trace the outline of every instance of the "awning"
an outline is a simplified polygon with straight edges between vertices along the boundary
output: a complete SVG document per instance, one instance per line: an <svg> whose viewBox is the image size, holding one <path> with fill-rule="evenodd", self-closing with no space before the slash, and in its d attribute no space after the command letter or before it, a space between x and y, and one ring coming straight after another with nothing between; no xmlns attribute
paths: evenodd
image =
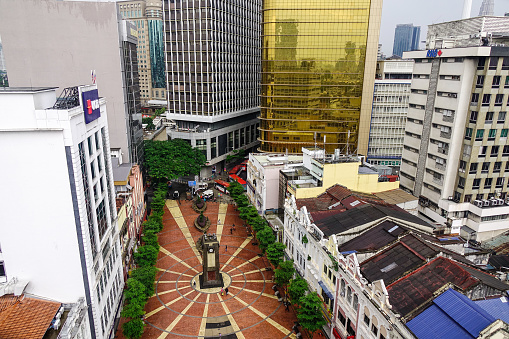
<svg viewBox="0 0 509 339"><path fill-rule="evenodd" d="M333 333L334 337L338 339L342 339L341 335L340 334L336 329L337 328L333 328Z"/></svg>
<svg viewBox="0 0 509 339"><path fill-rule="evenodd" d="M334 300L334 296L328 289L325 284L321 281L318 282L318 283L327 296L332 300Z"/></svg>

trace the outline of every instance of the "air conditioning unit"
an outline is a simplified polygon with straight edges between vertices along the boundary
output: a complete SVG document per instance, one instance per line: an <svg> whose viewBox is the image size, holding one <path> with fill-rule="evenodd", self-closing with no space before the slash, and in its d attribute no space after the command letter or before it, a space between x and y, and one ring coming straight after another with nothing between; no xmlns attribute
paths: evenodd
<svg viewBox="0 0 509 339"><path fill-rule="evenodd" d="M483 205L483 202L480 200L475 200L474 203L477 207L481 207L482 209Z"/></svg>
<svg viewBox="0 0 509 339"><path fill-rule="evenodd" d="M483 202L483 206L485 207L490 206L490 201L485 199L483 199L482 202Z"/></svg>
<svg viewBox="0 0 509 339"><path fill-rule="evenodd" d="M490 205L493 206L498 206L498 199L493 198L491 199L490 200Z"/></svg>
<svg viewBox="0 0 509 339"><path fill-rule="evenodd" d="M504 205L504 200L502 199L496 199L497 201L497 205L501 206Z"/></svg>

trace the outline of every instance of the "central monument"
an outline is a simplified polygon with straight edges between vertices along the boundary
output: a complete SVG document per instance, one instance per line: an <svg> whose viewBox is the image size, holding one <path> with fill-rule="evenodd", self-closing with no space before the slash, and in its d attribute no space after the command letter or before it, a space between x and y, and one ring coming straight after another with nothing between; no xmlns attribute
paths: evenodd
<svg viewBox="0 0 509 339"><path fill-rule="evenodd" d="M219 263L219 243L216 234L204 234L199 242L201 245L201 250L203 258L203 272L199 278L200 284L200 288L203 289L220 287L224 286L222 274L219 271L220 266Z"/></svg>

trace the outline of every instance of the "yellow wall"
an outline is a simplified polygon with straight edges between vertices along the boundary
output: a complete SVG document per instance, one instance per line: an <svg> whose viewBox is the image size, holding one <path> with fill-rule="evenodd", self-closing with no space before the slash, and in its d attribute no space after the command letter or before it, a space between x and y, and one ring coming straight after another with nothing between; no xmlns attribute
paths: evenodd
<svg viewBox="0 0 509 339"><path fill-rule="evenodd" d="M324 168L323 183L323 187L305 188L296 188L296 199L309 198L315 197L323 193L329 188L335 184L339 184L344 186L351 190L366 193L375 193L399 188L399 181L393 182L378 182L378 174L359 174L358 169L361 163L358 162L349 163L325 164Z"/></svg>

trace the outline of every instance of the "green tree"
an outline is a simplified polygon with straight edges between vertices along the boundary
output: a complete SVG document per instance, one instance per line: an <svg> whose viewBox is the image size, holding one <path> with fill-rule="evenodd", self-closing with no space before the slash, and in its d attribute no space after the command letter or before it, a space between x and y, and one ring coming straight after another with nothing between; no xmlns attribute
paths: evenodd
<svg viewBox="0 0 509 339"><path fill-rule="evenodd" d="M145 301L154 294L155 290L154 286L156 273L157 273L157 269L153 266L148 266L144 267L138 267L132 271L131 278L136 280L143 284L144 289Z"/></svg>
<svg viewBox="0 0 509 339"><path fill-rule="evenodd" d="M267 226L265 226L263 230L257 232L256 237L259 243L258 247L262 250L263 254L271 243L272 245L275 241L275 236L271 227Z"/></svg>
<svg viewBox="0 0 509 339"><path fill-rule="evenodd" d="M286 249L286 245L283 245L285 244L278 242L274 242L276 243L270 244L267 248L267 257L269 261L273 264L276 269L284 256L284 250Z"/></svg>
<svg viewBox="0 0 509 339"><path fill-rule="evenodd" d="M259 215L257 210L254 206L250 205L249 206L243 207L239 207L239 212L240 210L239 217L243 220L248 220L255 218Z"/></svg>
<svg viewBox="0 0 509 339"><path fill-rule="evenodd" d="M226 162L231 162L245 157L245 150L243 149L236 149L232 151L230 155L229 153L226 158Z"/></svg>
<svg viewBox="0 0 509 339"><path fill-rule="evenodd" d="M288 292L291 300L293 304L300 304L300 300L305 294L308 289L308 283L303 279L299 277L296 278L291 280L288 287Z"/></svg>
<svg viewBox="0 0 509 339"><path fill-rule="evenodd" d="M150 230L146 231L145 231L143 236L142 239L145 245L149 245L159 249L158 237L156 233L154 231Z"/></svg>
<svg viewBox="0 0 509 339"><path fill-rule="evenodd" d="M145 152L145 166L150 177L155 181L160 181L160 182L178 178L187 175L194 175L199 174L201 168L206 162L206 157L200 150L193 148L185 140L178 139L167 141L162 141L146 140L144 144Z"/></svg>
<svg viewBox="0 0 509 339"><path fill-rule="evenodd" d="M149 219L142 224L144 232L146 233L149 232L159 233L162 229L162 223L160 223L156 221L149 217Z"/></svg>
<svg viewBox="0 0 509 339"><path fill-rule="evenodd" d="M139 318L133 318L127 322L122 325L122 327L123 333L126 338L132 339L136 339L141 338L142 335L144 331L145 323Z"/></svg>
<svg viewBox="0 0 509 339"><path fill-rule="evenodd" d="M249 222L249 223L254 231L256 232L260 232L262 230L267 226L268 226L266 221L260 216L258 214L258 217Z"/></svg>
<svg viewBox="0 0 509 339"><path fill-rule="evenodd" d="M288 260L281 263L280 264L280 268L276 269L274 272L274 277L276 284L281 285L279 286L284 286L288 284L292 278L295 272L294 264L293 260Z"/></svg>
<svg viewBox="0 0 509 339"><path fill-rule="evenodd" d="M137 280L130 277L127 281L127 288L125 292L125 302L124 307L121 313L121 316L127 318L137 318L141 317L144 313L144 307L146 302L145 293L145 288L143 284Z"/></svg>
<svg viewBox="0 0 509 339"><path fill-rule="evenodd" d="M316 292L313 292L307 295L300 298L299 303L300 307L298 311L297 316L299 322L302 327L313 333L317 330L322 328L326 323L324 319L320 310L322 302L320 298Z"/></svg>
<svg viewBox="0 0 509 339"><path fill-rule="evenodd" d="M142 124L147 124L146 129L151 130L155 129L155 125L153 123L153 118L149 117L145 117L147 118L142 118Z"/></svg>
<svg viewBox="0 0 509 339"><path fill-rule="evenodd" d="M232 198L236 201L238 198L239 197L244 194L244 190L243 186L236 181L232 181L234 182L230 182L230 184L228 188L228 190Z"/></svg>
<svg viewBox="0 0 509 339"><path fill-rule="evenodd" d="M138 248L137 252L134 253L134 259L137 265L142 267L151 266L155 265L155 264L157 260L158 253L158 249L153 246L147 245L143 245Z"/></svg>
<svg viewBox="0 0 509 339"><path fill-rule="evenodd" d="M250 205L250 203L246 195L244 194L243 194L239 196L238 197L235 201L237 205L239 208L244 207L246 207Z"/></svg>
<svg viewBox="0 0 509 339"><path fill-rule="evenodd" d="M159 116L164 113L166 112L166 108L159 108L161 109L156 109L155 112L155 116Z"/></svg>

